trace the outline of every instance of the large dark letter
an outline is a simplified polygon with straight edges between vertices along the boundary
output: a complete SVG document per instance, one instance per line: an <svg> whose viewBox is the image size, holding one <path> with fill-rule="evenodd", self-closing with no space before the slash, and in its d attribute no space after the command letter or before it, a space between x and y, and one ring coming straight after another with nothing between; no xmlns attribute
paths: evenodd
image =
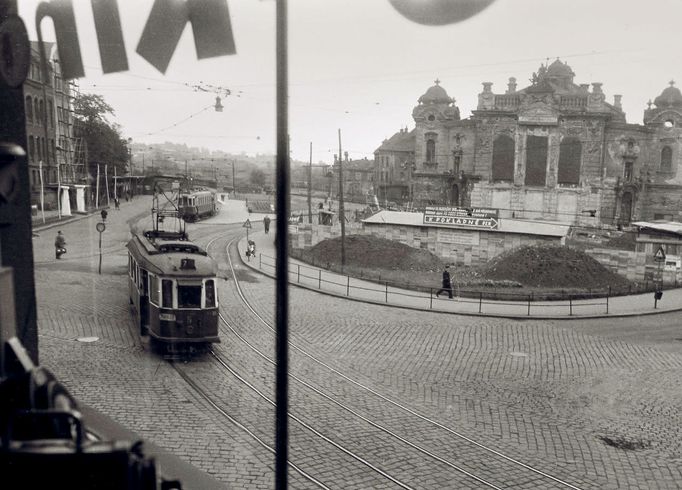
<svg viewBox="0 0 682 490"><path fill-rule="evenodd" d="M129 70L122 32L119 13L116 0L91 0L91 2L96 30L103 72L109 73Z"/></svg>
<svg viewBox="0 0 682 490"><path fill-rule="evenodd" d="M226 0L155 0L153 7L136 50L138 54L144 58L161 72L165 72L187 22L191 22L194 35L197 57L201 59L225 55L235 54L236 50L232 32L228 8Z"/></svg>
<svg viewBox="0 0 682 490"><path fill-rule="evenodd" d="M38 6L36 13L36 28L41 42L42 38L40 24L44 17L51 17L54 25L56 39L62 71L62 75L64 79L70 79L83 77L84 73L74 13L71 0L52 0L49 2L41 2Z"/></svg>

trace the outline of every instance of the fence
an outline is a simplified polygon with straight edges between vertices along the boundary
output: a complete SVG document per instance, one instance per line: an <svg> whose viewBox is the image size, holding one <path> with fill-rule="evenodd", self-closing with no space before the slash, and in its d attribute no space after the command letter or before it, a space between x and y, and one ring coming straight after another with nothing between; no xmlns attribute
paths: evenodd
<svg viewBox="0 0 682 490"><path fill-rule="evenodd" d="M609 299L611 295L606 290L606 295L597 293L567 294L561 299L556 300L538 299L534 294L503 293L497 292L498 299L489 299L490 292L453 289L453 299L448 298L448 293L437 295L438 288L430 288L426 291L412 291L387 282L382 284L296 263L289 262L289 282L326 292L377 303L422 309L458 313L521 316L536 317L586 315L600 315L609 313ZM264 254L259 254L258 268L267 273L275 275L275 258Z"/></svg>

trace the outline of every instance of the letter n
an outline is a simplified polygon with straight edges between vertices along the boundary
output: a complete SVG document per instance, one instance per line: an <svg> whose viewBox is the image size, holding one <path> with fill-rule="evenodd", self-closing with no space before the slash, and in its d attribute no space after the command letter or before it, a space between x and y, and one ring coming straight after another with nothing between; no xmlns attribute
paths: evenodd
<svg viewBox="0 0 682 490"><path fill-rule="evenodd" d="M80 49L74 13L71 0L52 0L49 2L41 2L38 6L36 12L36 29L39 38L39 42L42 42L42 33L40 25L44 17L51 17L54 27L57 46L61 65L61 72L64 79L72 79L84 76L84 71Z"/></svg>

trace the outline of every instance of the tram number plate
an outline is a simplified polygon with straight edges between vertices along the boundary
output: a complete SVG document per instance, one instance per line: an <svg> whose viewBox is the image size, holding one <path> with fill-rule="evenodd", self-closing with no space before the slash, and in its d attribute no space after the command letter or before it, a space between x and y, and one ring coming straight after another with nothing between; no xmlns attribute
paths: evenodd
<svg viewBox="0 0 682 490"><path fill-rule="evenodd" d="M159 315L159 319L165 321L175 321L176 319L175 315L171 313L160 313Z"/></svg>

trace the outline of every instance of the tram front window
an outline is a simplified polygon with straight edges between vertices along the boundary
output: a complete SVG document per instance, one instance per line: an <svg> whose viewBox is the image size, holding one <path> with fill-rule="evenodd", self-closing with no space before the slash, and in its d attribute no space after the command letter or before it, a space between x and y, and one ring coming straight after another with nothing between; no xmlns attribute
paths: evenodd
<svg viewBox="0 0 682 490"><path fill-rule="evenodd" d="M178 286L178 308L199 308L201 305L201 286Z"/></svg>

